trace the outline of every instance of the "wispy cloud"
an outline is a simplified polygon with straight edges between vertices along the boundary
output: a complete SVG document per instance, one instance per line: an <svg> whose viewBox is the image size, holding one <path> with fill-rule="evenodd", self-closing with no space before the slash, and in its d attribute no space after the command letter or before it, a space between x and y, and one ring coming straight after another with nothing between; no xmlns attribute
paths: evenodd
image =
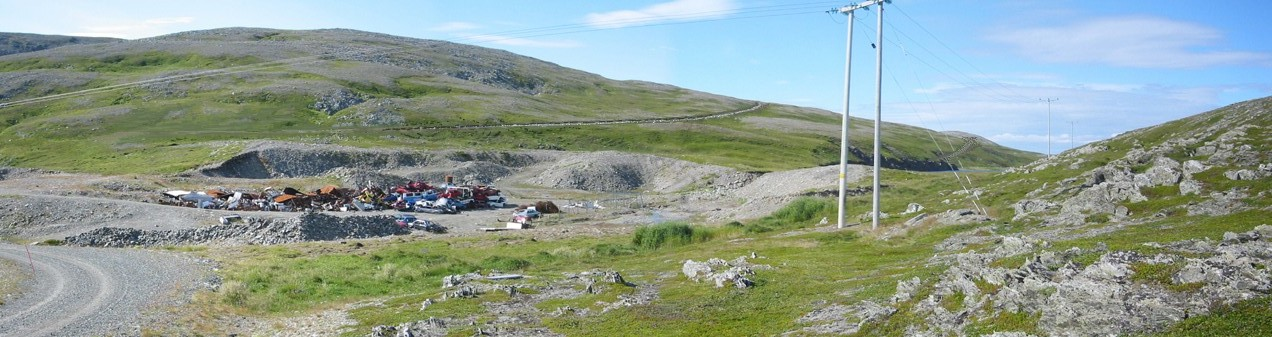
<svg viewBox="0 0 1272 337"><path fill-rule="evenodd" d="M1015 99L988 94L992 87L977 87L945 85L927 95L920 95L914 103L893 103L884 105L884 119L937 130L957 130L981 135L1007 146L1041 153L1046 151L1046 138L1049 124L1053 150L1067 149L1071 132L1076 135L1074 141L1078 145L1105 138L1111 135L1200 113L1218 107L1219 95L1234 89L1227 87L1185 87L1147 84L1143 85L1123 84L1068 84L1047 81L1033 84L1011 85L1005 90L1020 95ZM853 115L864 116L873 109L873 104L854 104ZM1038 97L1057 97L1061 100L1051 103L1049 123L1047 104L1037 101Z"/></svg>
<svg viewBox="0 0 1272 337"><path fill-rule="evenodd" d="M464 35L463 38L476 41L502 45L528 47L551 48L574 48L582 45L576 41L562 40L551 41L549 40L539 40L506 36L485 34L472 34L470 35Z"/></svg>
<svg viewBox="0 0 1272 337"><path fill-rule="evenodd" d="M123 38L130 39L154 36L168 33L174 31L167 26L180 25L185 25L195 22L195 17L167 17L165 18L156 18L148 19L137 22L89 26L81 27L82 31L70 33L67 35Z"/></svg>
<svg viewBox="0 0 1272 337"><path fill-rule="evenodd" d="M731 0L675 0L670 2L660 3L639 9L614 11L601 13L593 13L586 15L585 20L588 25L599 28L617 28L669 22L690 21L725 17L735 12L736 6Z"/></svg>
<svg viewBox="0 0 1272 337"><path fill-rule="evenodd" d="M481 28L481 26L474 23L466 22L447 22L434 27L430 28L431 31L448 32L454 32L475 30L476 29Z"/></svg>
<svg viewBox="0 0 1272 337"><path fill-rule="evenodd" d="M1215 47L1222 44L1224 38L1223 33L1216 29L1198 24L1153 17L1115 17L1090 20L1064 26L1015 29L989 36L991 40L1013 45L1020 54L1040 61L1062 63L1085 63L1147 68L1192 68L1222 65L1260 63L1264 65L1272 65L1272 54L1257 52L1225 50Z"/></svg>

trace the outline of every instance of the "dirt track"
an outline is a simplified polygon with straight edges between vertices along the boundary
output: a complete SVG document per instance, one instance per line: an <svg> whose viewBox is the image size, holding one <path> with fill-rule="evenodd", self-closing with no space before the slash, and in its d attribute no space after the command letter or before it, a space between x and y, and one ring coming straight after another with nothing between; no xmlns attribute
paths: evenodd
<svg viewBox="0 0 1272 337"><path fill-rule="evenodd" d="M36 272L23 285L23 292L0 307L0 336L74 336L97 335L140 335L142 322L155 320L159 312L155 309L170 303L183 301L189 290L201 283L200 279L208 268L188 258L166 253L129 249L111 249L37 246L31 247L9 244L0 244L0 258L17 262L21 270L28 272L32 261ZM31 260L27 258L26 248L30 248Z"/></svg>

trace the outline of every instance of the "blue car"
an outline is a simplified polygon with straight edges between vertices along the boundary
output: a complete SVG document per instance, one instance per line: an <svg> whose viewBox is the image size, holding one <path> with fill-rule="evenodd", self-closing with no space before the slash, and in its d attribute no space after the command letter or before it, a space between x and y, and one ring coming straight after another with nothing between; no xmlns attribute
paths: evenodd
<svg viewBox="0 0 1272 337"><path fill-rule="evenodd" d="M414 215L408 214L398 214L395 218L395 224L402 228L407 228L411 226L417 219Z"/></svg>

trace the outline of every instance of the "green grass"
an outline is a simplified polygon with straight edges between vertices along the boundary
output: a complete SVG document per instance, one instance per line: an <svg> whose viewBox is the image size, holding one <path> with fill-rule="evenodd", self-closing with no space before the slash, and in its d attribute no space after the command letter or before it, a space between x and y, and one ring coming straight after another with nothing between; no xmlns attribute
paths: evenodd
<svg viewBox="0 0 1272 337"><path fill-rule="evenodd" d="M670 247L681 246L710 240L713 235L710 229L699 226L693 226L686 223L676 222L668 222L640 227L635 231L632 241L632 245L641 249L648 250L655 250L664 247Z"/></svg>
<svg viewBox="0 0 1272 337"><path fill-rule="evenodd" d="M1204 282L1175 284L1172 280L1172 276L1180 271L1184 267L1184 263L1180 262L1165 264L1152 264L1139 262L1131 265L1130 268L1135 273L1130 276L1132 281L1144 283L1153 283L1175 292L1194 292L1204 286Z"/></svg>
<svg viewBox="0 0 1272 337"><path fill-rule="evenodd" d="M994 332L1023 332L1031 335L1038 336L1045 335L1036 327L1040 318L1040 314L1031 314L1023 312L998 311L990 317L976 320L970 323L965 327L964 332L972 336L988 335Z"/></svg>
<svg viewBox="0 0 1272 337"><path fill-rule="evenodd" d="M1197 316L1190 317L1162 332L1150 336L1173 337L1180 337L1193 336L1198 337L1221 336L1272 336L1272 325L1265 323L1272 319L1272 297L1265 296L1261 298L1243 301L1230 306L1221 306L1213 309L1209 315Z"/></svg>
<svg viewBox="0 0 1272 337"><path fill-rule="evenodd" d="M10 72L43 69L70 69L89 72L110 73L127 73L198 69L217 69L237 65L242 65L256 63L261 61L253 57L213 56L197 54L176 54L158 51L150 51L134 54L120 54L98 57L75 57L57 60L48 58L30 58L10 61L0 62L0 72Z"/></svg>
<svg viewBox="0 0 1272 337"><path fill-rule="evenodd" d="M659 301L651 305L622 308L600 316L548 318L544 323L554 331L570 335L629 335L776 334L797 328L794 319L815 308L814 302L825 298L850 303L864 299L882 300L890 296L897 280L918 276L929 277L940 271L940 267L912 267L931 256L931 244L972 226L939 227L887 242L864 238L852 229L781 236L724 227L706 231L716 238L703 242L702 228L681 223L663 223L626 237L581 238L557 240L529 240L529 234L413 241L400 240L358 248L334 243L312 243L273 247L250 247L228 253L216 248L198 253L223 260L226 285L238 282L217 298L217 303L251 314L275 315L382 297L385 304L356 310L352 316L360 321L350 334L361 334L374 325L400 323L429 317L484 317L482 302L506 300L488 295L436 304L423 313L418 310L421 300L440 297L440 278L446 275L493 269L512 270L531 276L531 282L541 284L566 272L576 273L597 268L618 270L631 282L646 285L665 272L678 274L682 260L731 259L754 252L763 257L750 262L775 266L776 270L761 270L752 278L758 285L751 289L718 288L678 276L659 281ZM605 292L577 299L559 300L539 304L541 310L551 311L560 306L591 307L598 301L611 301L635 288L615 287ZM664 241L654 249L641 249L661 236ZM853 292L828 297L852 288Z"/></svg>
<svg viewBox="0 0 1272 337"><path fill-rule="evenodd" d="M811 226L819 219L826 217L835 217L837 211L833 200L822 198L804 197L795 200L788 205L772 214L742 226L745 231L753 233L762 233L782 229L799 228Z"/></svg>
<svg viewBox="0 0 1272 337"><path fill-rule="evenodd" d="M512 92L493 91L492 87L448 78L412 76L370 81L347 80L324 73L272 68L237 77L210 77L164 84L166 89L131 87L60 100L0 108L0 158L12 158L13 165L79 172L114 173L167 173L210 163L193 156L142 153L144 159L160 159L167 168L157 170L120 155L138 155L127 149L228 141L275 140L331 142L358 147L408 147L426 149L516 150L541 149L580 151L609 150L664 155L700 163L764 172L831 164L838 161L839 141L831 136L796 128L778 130L750 123L744 118L758 116L838 126L838 116L790 106L771 106L742 116L672 124L425 130L416 127L601 120L619 120L702 115L749 108L753 102L705 96L687 90L608 81L552 83L560 90L533 96ZM26 71L42 69L90 69L100 76L91 83L75 87L34 87L24 95L41 96L149 78L157 73L181 69L214 69L260 62L254 58L147 52L127 55L56 60L33 58L0 63L4 71ZM356 107L330 116L310 108L316 98L301 85L296 93L279 89L280 80L293 88L297 83L335 84L372 98L395 98L394 112L403 115L406 125L391 127L350 126L348 118L357 110L374 111L376 107ZM934 147L926 130L889 123L885 155L890 158L934 159ZM960 159L971 166L1006 166L1034 159L1002 148L978 148L1001 152ZM355 69L361 64L333 61L332 68ZM866 144L866 133L857 132L853 144ZM511 77L532 81L534 76L510 72Z"/></svg>

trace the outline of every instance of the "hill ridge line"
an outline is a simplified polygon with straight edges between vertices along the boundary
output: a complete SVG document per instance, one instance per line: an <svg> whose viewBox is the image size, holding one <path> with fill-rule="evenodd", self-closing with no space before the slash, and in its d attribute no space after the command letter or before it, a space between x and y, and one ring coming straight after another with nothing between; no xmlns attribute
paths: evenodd
<svg viewBox="0 0 1272 337"><path fill-rule="evenodd" d="M719 112L710 114L689 116L656 118L606 120L594 121L525 123L489 125L461 125L443 126L386 128L382 130L391 131L433 130L484 129L506 127L542 127L565 126L587 126L600 125L668 123L703 120L726 117L740 114L757 110L767 105L763 102L755 102L754 106L742 110Z"/></svg>

